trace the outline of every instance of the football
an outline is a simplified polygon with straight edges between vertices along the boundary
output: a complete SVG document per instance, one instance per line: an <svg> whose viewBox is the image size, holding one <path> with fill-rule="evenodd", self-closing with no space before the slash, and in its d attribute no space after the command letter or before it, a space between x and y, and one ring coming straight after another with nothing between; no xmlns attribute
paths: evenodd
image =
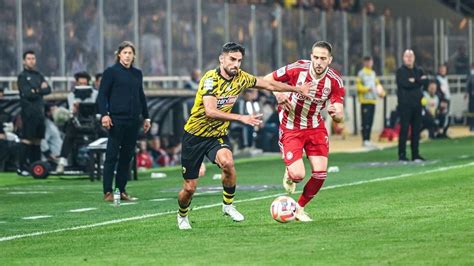
<svg viewBox="0 0 474 266"><path fill-rule="evenodd" d="M296 201L292 198L288 196L279 196L272 202L270 210L273 219L281 223L286 223L295 220L296 205L297 205Z"/></svg>

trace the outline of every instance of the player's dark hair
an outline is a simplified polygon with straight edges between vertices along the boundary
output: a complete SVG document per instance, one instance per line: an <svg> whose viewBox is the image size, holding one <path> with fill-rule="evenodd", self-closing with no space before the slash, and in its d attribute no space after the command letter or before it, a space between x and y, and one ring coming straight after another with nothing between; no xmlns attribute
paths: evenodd
<svg viewBox="0 0 474 266"><path fill-rule="evenodd" d="M23 60L25 60L27 55L30 54L35 55L35 52L32 50L28 50L24 52L23 55Z"/></svg>
<svg viewBox="0 0 474 266"><path fill-rule="evenodd" d="M332 46L329 42L323 41L319 41L315 43L314 43L312 47L312 50L317 47L327 49L330 55L332 54Z"/></svg>
<svg viewBox="0 0 474 266"><path fill-rule="evenodd" d="M229 42L225 44L224 44L222 48L222 53L239 52L244 56L245 54L245 48L240 44L233 42Z"/></svg>
<svg viewBox="0 0 474 266"><path fill-rule="evenodd" d="M124 48L130 47L132 50L134 55L133 59L131 63L132 66L133 64L135 59L136 51L135 47L133 43L129 41L123 41L119 46L115 52L116 58L116 60L117 64L120 60L119 55Z"/></svg>
<svg viewBox="0 0 474 266"><path fill-rule="evenodd" d="M372 60L372 57L370 56L364 56L363 59L363 61L368 61Z"/></svg>
<svg viewBox="0 0 474 266"><path fill-rule="evenodd" d="M102 78L103 74L101 73L96 73L95 76L95 80L97 80L101 78Z"/></svg>
<svg viewBox="0 0 474 266"><path fill-rule="evenodd" d="M87 79L87 83L89 83L91 79L91 76L85 71L80 71L82 72L78 72L74 74L74 79L75 77L76 82L81 78L85 78Z"/></svg>

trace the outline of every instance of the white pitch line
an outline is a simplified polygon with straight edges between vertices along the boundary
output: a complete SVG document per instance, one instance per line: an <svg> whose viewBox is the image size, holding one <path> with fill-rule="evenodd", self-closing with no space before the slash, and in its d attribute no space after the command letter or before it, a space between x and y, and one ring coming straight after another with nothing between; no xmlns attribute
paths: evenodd
<svg viewBox="0 0 474 266"><path fill-rule="evenodd" d="M157 199L151 199L148 201L158 202L163 201L172 200L172 198L159 198Z"/></svg>
<svg viewBox="0 0 474 266"><path fill-rule="evenodd" d="M68 211L74 213L85 212L95 210L98 208L81 208L79 209L73 209Z"/></svg>
<svg viewBox="0 0 474 266"><path fill-rule="evenodd" d="M36 216L24 217L21 219L25 220L30 220L43 219L53 217L49 215L38 215L40 216Z"/></svg>
<svg viewBox="0 0 474 266"><path fill-rule="evenodd" d="M22 238L46 235L49 234L93 228L114 224L131 221L141 220L171 214L176 214L176 210L158 213L148 214L126 218L112 220L93 224L65 228L47 231L40 231L32 233L1 237L0 242L9 241ZM411 176L427 174L472 166L474 166L474 162L464 164L445 167L414 173L404 174L401 175L385 177L362 181L337 185L329 186L322 188L324 190L332 189L370 183L391 180ZM264 199L273 198L281 195L285 195L285 192L276 194L258 197L235 201L235 203L256 201ZM222 203L217 203L208 205L198 206L192 209L195 210L205 209L222 206Z"/></svg>

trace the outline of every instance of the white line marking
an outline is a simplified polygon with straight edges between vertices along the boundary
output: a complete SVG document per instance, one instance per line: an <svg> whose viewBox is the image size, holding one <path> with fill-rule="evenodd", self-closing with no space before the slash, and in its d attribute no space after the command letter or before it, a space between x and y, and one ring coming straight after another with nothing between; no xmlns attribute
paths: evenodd
<svg viewBox="0 0 474 266"><path fill-rule="evenodd" d="M159 198L157 199L151 199L148 201L158 202L163 201L172 200L172 198Z"/></svg>
<svg viewBox="0 0 474 266"><path fill-rule="evenodd" d="M7 194L13 195L17 195L34 194L47 194L52 192L44 191L15 191L13 192L8 192Z"/></svg>
<svg viewBox="0 0 474 266"><path fill-rule="evenodd" d="M139 203L137 202L123 202L119 204L121 205L120 206L134 205ZM114 204L110 204L113 206L114 206Z"/></svg>
<svg viewBox="0 0 474 266"><path fill-rule="evenodd" d="M221 192L219 191L206 191L202 192L194 193L194 195L199 196L197 195L209 194L213 194Z"/></svg>
<svg viewBox="0 0 474 266"><path fill-rule="evenodd" d="M38 215L40 216L36 216L24 217L21 219L26 220L33 220L40 219L49 218L53 216L47 215Z"/></svg>
<svg viewBox="0 0 474 266"><path fill-rule="evenodd" d="M79 209L75 209L69 210L69 212L76 213L81 212L85 212L95 210L98 208L81 208Z"/></svg>
<svg viewBox="0 0 474 266"><path fill-rule="evenodd" d="M148 214L126 218L112 220L93 224L65 228L47 231L40 231L32 233L0 237L0 242L35 236L40 236L49 234L87 229L131 221L141 220L171 214L176 214L176 210L158 213ZM474 166L474 162L464 164L445 167L414 173L404 174L396 176L383 177L370 180L362 181L337 185L329 186L322 188L324 190L357 185L396 179L411 176L427 174L472 166ZM235 203L256 201L264 199L272 198L286 194L284 193L270 195L235 201ZM206 209L221 206L222 202L221 203L213 204L195 207L194 210Z"/></svg>

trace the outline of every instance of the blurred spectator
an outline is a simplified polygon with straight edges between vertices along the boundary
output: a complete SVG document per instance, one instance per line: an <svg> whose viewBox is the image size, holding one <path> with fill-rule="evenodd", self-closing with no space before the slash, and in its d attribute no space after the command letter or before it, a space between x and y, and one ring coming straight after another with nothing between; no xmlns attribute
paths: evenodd
<svg viewBox="0 0 474 266"><path fill-rule="evenodd" d="M100 84L102 79L103 74L101 73L96 73L93 87L94 87L95 90L98 90L100 88Z"/></svg>
<svg viewBox="0 0 474 266"><path fill-rule="evenodd" d="M54 112L57 107L52 105L47 104L45 107L45 117L46 115L45 124L45 137L41 143L41 150L43 155L45 159L54 165L56 165L60 154L63 141L60 132L58 128L54 122L53 115Z"/></svg>
<svg viewBox="0 0 474 266"><path fill-rule="evenodd" d="M140 170L149 169L152 167L153 163L153 159L149 152L147 150L147 144L145 140L139 140L138 145L138 152L136 156L137 169L140 171Z"/></svg>
<svg viewBox="0 0 474 266"><path fill-rule="evenodd" d="M461 45L460 47L459 45L457 52L452 56L454 63L455 73L461 75L465 75L469 74L469 59L466 53L466 49L465 46Z"/></svg>
<svg viewBox="0 0 474 266"><path fill-rule="evenodd" d="M437 137L447 137L447 131L449 127L451 121L450 110L450 106L451 96L448 78L446 75L447 73L447 67L444 63L438 67L438 74L436 75L437 89L437 93L440 101L439 108L439 125L442 129L442 133Z"/></svg>
<svg viewBox="0 0 474 266"><path fill-rule="evenodd" d="M372 144L371 139L371 133L374 117L375 112L375 108L377 101L377 97L385 97L385 92L382 86L373 69L373 60L371 56L367 56L363 58L363 67L358 73L356 81L357 90L358 94L358 98L361 105L362 127L362 132L363 146L369 148L376 148L374 144Z"/></svg>
<svg viewBox="0 0 474 266"><path fill-rule="evenodd" d="M375 16L377 16L375 4L372 2L366 2L364 8L364 10L363 10L367 16L377 17Z"/></svg>
<svg viewBox="0 0 474 266"><path fill-rule="evenodd" d="M470 131L474 131L474 64L471 65L470 73L467 78L467 86L466 90L467 92L466 99L467 97L469 102L468 107L468 122L470 129Z"/></svg>
<svg viewBox="0 0 474 266"><path fill-rule="evenodd" d="M201 78L201 71L198 69L193 69L190 76L190 80L186 82L185 86L185 89L196 91L198 90L199 82Z"/></svg>
<svg viewBox="0 0 474 266"><path fill-rule="evenodd" d="M438 110L440 101L438 96L436 93L437 89L437 85L435 81L431 81L428 86L428 90L424 92L424 102L425 104L423 112L422 126L422 130L427 129L429 132L429 138L434 139L436 135L438 128L438 123L437 119L439 108Z"/></svg>
<svg viewBox="0 0 474 266"><path fill-rule="evenodd" d="M144 75L149 76L155 76L164 75L166 71L164 63L163 45L158 26L158 22L153 20L145 22L145 29L140 41L141 47L141 52L140 57L142 62L141 64Z"/></svg>
<svg viewBox="0 0 474 266"><path fill-rule="evenodd" d="M153 165L157 167L162 167L171 165L170 164L170 158L167 152L163 149L161 145L161 141L159 136L153 136L153 137L150 141L150 152L153 158Z"/></svg>

